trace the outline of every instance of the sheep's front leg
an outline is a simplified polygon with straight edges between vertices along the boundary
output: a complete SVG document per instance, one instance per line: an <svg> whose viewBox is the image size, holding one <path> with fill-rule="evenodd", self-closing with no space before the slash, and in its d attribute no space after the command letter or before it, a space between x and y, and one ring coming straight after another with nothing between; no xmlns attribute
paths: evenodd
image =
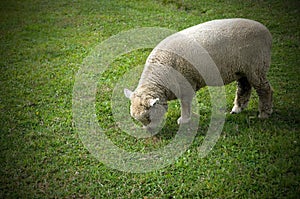
<svg viewBox="0 0 300 199"><path fill-rule="evenodd" d="M191 110L192 100L182 100L180 101L181 105L181 116L177 121L178 124L182 124L187 123L191 120Z"/></svg>

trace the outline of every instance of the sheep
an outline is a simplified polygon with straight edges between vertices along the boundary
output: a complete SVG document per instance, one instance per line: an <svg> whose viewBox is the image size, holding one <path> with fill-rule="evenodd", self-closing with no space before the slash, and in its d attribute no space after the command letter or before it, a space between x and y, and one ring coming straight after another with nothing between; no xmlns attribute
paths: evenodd
<svg viewBox="0 0 300 199"><path fill-rule="evenodd" d="M222 86L237 80L237 89L233 107L230 113L233 114L239 113L247 107L253 86L259 97L259 118L268 118L272 112L272 97L273 91L269 82L266 77L270 66L272 37L270 33L266 27L260 23L249 19L234 18L209 21L183 30L168 37L155 47L148 57L137 88L133 91L124 88L124 95L131 100L130 112L131 116L141 122L145 128L149 130L154 129L162 119L168 108L168 101L176 99L180 99L181 111L181 117L177 120L178 124L188 123L191 118L191 105L194 92L205 86ZM213 72L210 70L213 66L209 59L211 59L219 71ZM224 82L217 82L214 76L218 73Z"/></svg>

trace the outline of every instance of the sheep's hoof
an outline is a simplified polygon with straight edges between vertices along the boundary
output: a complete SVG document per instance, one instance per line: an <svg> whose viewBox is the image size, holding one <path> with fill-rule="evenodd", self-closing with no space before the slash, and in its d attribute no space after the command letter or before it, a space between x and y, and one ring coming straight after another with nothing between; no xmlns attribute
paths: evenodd
<svg viewBox="0 0 300 199"><path fill-rule="evenodd" d="M231 111L230 114L237 114L241 112L242 110L242 108L237 106L234 106Z"/></svg>
<svg viewBox="0 0 300 199"><path fill-rule="evenodd" d="M186 124L190 122L191 118L186 119L182 119L182 117L180 117L179 119L178 117L177 124L181 125L179 124Z"/></svg>

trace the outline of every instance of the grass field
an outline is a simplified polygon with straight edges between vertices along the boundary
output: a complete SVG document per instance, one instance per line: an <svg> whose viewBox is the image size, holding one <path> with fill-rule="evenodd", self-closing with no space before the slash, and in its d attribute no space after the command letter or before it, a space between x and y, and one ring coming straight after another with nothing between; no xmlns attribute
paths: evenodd
<svg viewBox="0 0 300 199"><path fill-rule="evenodd" d="M39 0L0 0L1 15L0 20L0 154L0 198L299 198L300 192L300 93L299 89L300 71L299 52L300 26L299 1L295 0L284 1L276 0L245 1L235 0L228 1L156 0L113 1L105 0L63 0L59 1ZM143 27L160 27L179 30L210 20L234 17L250 18L259 21L268 27L273 36L272 63L268 77L274 89L274 113L269 120L257 120L257 94L253 94L248 109L239 115L228 115L220 138L211 152L204 158L199 158L197 149L203 141L210 119L210 99L206 88L199 92L196 97L200 104L200 124L197 135L188 150L172 164L162 169L142 174L129 173L111 169L96 159L86 148L75 130L72 115L72 99L75 76L85 59L99 43L123 31ZM116 58L109 68L99 80L96 108L98 112L97 116L100 126L107 130L107 134L115 144L129 151L149 151L167 145L174 136L175 122L179 115L177 102L172 102L165 128L160 134L158 139L135 139L123 132L116 126L111 113L111 103L110 99L114 86L122 76L133 67L144 63L151 49L140 49ZM227 102L227 110L230 111L234 97L235 83L226 86Z"/></svg>

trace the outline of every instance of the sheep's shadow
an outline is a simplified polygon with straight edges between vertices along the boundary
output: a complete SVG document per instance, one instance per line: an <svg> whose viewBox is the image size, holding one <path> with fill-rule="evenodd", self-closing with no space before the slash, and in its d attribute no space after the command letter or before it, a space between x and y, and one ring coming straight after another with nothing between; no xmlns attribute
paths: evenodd
<svg viewBox="0 0 300 199"><path fill-rule="evenodd" d="M275 109L273 113L270 118L266 119L262 119L258 118L258 110L251 110L247 109L242 112L238 114L229 114L229 112L226 114L225 121L222 133L226 133L226 136L236 136L237 134L241 134L248 129L253 128L265 128L274 126L274 128L286 125L289 126L295 126L299 127L300 121L300 111L290 111L283 109L284 110L279 109ZM168 118L165 125L161 131L155 135L156 139L163 140L170 140L174 138L178 132L179 126L173 118ZM210 121L210 117L203 117L202 118L200 114L200 119L198 124L196 136L194 137L202 137L206 136L209 126Z"/></svg>

